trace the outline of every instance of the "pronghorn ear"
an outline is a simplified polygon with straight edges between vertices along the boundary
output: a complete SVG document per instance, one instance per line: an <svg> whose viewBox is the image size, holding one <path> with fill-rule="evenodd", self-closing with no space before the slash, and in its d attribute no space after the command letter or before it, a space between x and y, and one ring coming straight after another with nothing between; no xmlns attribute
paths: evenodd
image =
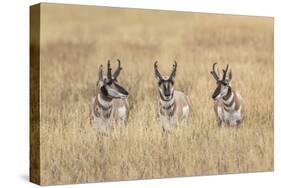
<svg viewBox="0 0 281 188"><path fill-rule="evenodd" d="M100 65L98 73L98 80L96 84L98 87L102 87L104 84L103 68L103 65Z"/></svg>
<svg viewBox="0 0 281 188"><path fill-rule="evenodd" d="M159 81L161 81L161 79L157 73L155 71L154 73L154 77Z"/></svg>
<svg viewBox="0 0 281 188"><path fill-rule="evenodd" d="M170 76L169 79L170 80L174 82L174 81L176 77L177 63L175 60L174 63L172 71Z"/></svg>
<svg viewBox="0 0 281 188"><path fill-rule="evenodd" d="M160 72L159 72L157 63L159 62L157 61L155 61L154 66L154 74L155 78L159 81L162 81L163 79Z"/></svg>
<svg viewBox="0 0 281 188"><path fill-rule="evenodd" d="M175 72L170 76L170 80L174 82L176 78L176 72Z"/></svg>
<svg viewBox="0 0 281 188"><path fill-rule="evenodd" d="M231 69L230 69L228 77L228 81L230 82L232 78L232 74Z"/></svg>
<svg viewBox="0 0 281 188"><path fill-rule="evenodd" d="M96 84L97 87L100 88L104 86L104 82L99 80L98 80Z"/></svg>

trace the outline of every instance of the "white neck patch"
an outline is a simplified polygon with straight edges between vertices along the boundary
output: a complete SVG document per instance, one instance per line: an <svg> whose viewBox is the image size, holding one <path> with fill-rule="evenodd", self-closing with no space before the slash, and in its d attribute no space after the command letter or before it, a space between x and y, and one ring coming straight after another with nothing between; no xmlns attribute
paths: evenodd
<svg viewBox="0 0 281 188"><path fill-rule="evenodd" d="M227 105L230 104L232 102L234 95L232 91L231 94L231 95L228 100L222 100L225 102L223 103Z"/></svg>
<svg viewBox="0 0 281 188"><path fill-rule="evenodd" d="M98 95L98 101L103 107L107 108L111 107L113 102L111 100L110 102L103 99L102 98L99 93Z"/></svg>
<svg viewBox="0 0 281 188"><path fill-rule="evenodd" d="M167 107L171 106L174 102L174 100L175 102L174 95L172 99L168 101L163 101L160 97L160 102L161 106Z"/></svg>
<svg viewBox="0 0 281 188"><path fill-rule="evenodd" d="M234 110L235 108L235 104L236 106L235 102L235 100L232 105L230 107L224 106L227 110Z"/></svg>

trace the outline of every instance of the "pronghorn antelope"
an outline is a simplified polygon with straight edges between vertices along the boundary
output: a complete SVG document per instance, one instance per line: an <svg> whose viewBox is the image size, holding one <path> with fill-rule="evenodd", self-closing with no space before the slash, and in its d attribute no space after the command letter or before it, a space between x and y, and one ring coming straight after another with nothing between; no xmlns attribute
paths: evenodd
<svg viewBox="0 0 281 188"><path fill-rule="evenodd" d="M159 96L159 110L160 122L163 129L164 130L170 130L174 124L181 123L185 124L183 125L187 125L187 123L190 107L189 99L188 98L183 92L174 90L174 85L176 74L177 64L176 60L175 62L171 73L169 77L161 75L158 69L157 62L157 60L154 64L154 72L155 76L158 81Z"/></svg>
<svg viewBox="0 0 281 188"><path fill-rule="evenodd" d="M232 78L232 76L231 69L228 74L228 69L229 65L226 66L226 69L223 69L223 75L221 79L220 78L219 73L220 72L215 70L216 63L214 63L212 68L214 69L210 72L216 80L217 86L212 96L212 97L214 101L214 108L216 116L217 124L220 127L223 121L226 125L236 126L235 125L239 126L238 125L242 122L242 114L243 100L239 93L233 90L233 89L230 82Z"/></svg>
<svg viewBox="0 0 281 188"><path fill-rule="evenodd" d="M103 67L104 66L100 65L98 74L99 76L97 83L97 86L99 90L98 94L93 98L92 103L92 114L91 112L93 122L96 128L100 130L108 130L109 128L113 128L113 122L115 122L122 127L124 127L127 118L128 112L128 104L127 99L128 93L123 87L118 84L117 79L122 69L120 64L120 60L118 58L118 66L113 74L111 73L112 67L111 69L110 61L108 61L107 76L105 76L103 71Z"/></svg>

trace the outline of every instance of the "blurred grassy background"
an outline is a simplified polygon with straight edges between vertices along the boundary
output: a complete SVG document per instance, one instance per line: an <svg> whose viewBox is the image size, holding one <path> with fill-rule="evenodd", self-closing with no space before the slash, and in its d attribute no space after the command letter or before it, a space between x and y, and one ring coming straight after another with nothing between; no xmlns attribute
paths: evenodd
<svg viewBox="0 0 281 188"><path fill-rule="evenodd" d="M238 16L161 11L52 4L42 4L41 11L41 166L41 176L42 184L58 184L112 180L119 180L214 174L263 171L273 170L273 19L264 17ZM129 91L130 115L127 127L121 131L114 131L110 136L104 137L99 136L89 122L90 104L92 97L96 95L97 67L108 59L114 62L117 58L121 59L123 68L119 81ZM153 62L158 59L162 74L169 74L174 60L179 61L175 88L182 91L190 97L192 108L188 128L176 128L170 135L162 134L157 117L157 85L153 75ZM217 62L222 69L228 62L233 72L233 87L239 90L245 101L246 107L246 118L240 128L221 128L216 127L211 96L215 88L215 82L209 72L213 62Z"/></svg>

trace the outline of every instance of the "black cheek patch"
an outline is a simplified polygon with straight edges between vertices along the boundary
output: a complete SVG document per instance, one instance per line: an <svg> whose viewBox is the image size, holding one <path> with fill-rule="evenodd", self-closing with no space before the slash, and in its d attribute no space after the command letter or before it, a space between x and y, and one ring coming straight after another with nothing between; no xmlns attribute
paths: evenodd
<svg viewBox="0 0 281 188"><path fill-rule="evenodd" d="M215 90L213 94L212 98L216 98L220 93L221 87L220 84Z"/></svg>
<svg viewBox="0 0 281 188"><path fill-rule="evenodd" d="M224 81L221 83L225 86L229 85L228 84L228 83Z"/></svg>
<svg viewBox="0 0 281 188"><path fill-rule="evenodd" d="M108 92L105 87L106 86L102 86L101 89L101 91L104 96L108 96Z"/></svg>

